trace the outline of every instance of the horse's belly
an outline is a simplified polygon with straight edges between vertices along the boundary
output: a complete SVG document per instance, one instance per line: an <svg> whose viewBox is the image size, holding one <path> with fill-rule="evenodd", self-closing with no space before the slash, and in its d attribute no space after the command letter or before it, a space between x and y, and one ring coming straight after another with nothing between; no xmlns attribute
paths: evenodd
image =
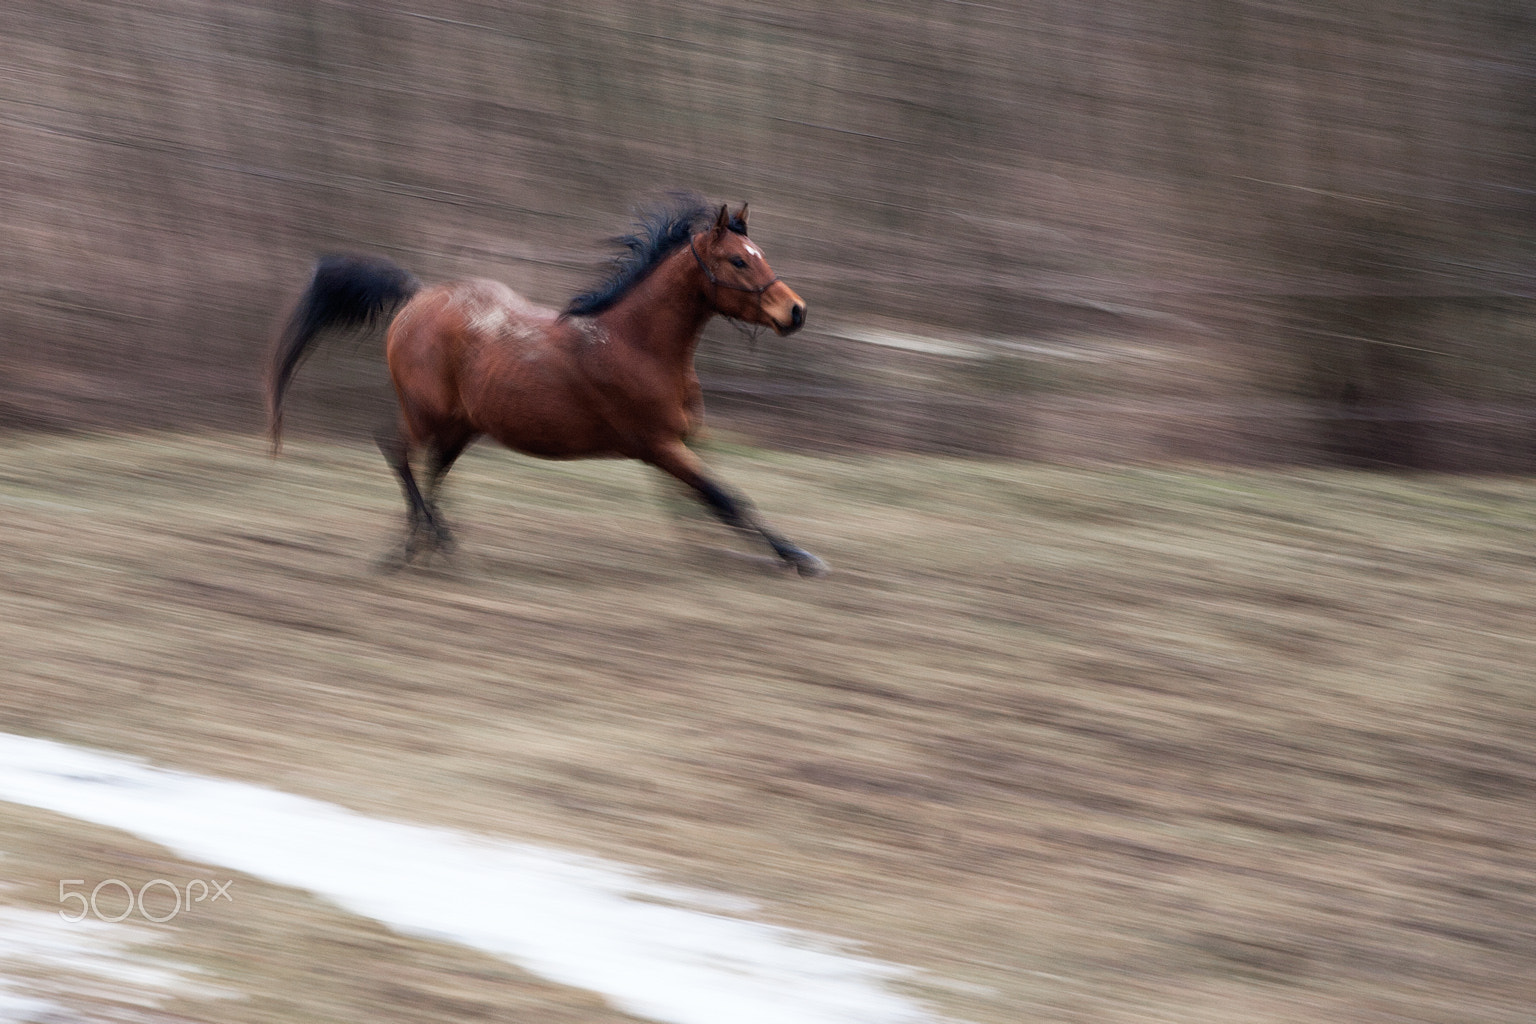
<svg viewBox="0 0 1536 1024"><path fill-rule="evenodd" d="M510 449L526 454L549 458L580 458L612 452L615 446L614 438L602 427L585 423L573 423L561 418L521 415L509 409L508 414L496 419L485 432L495 440Z"/></svg>
<svg viewBox="0 0 1536 1024"><path fill-rule="evenodd" d="M486 366L483 379L466 394L466 407L477 429L508 448L530 455L553 458L574 458L611 453L619 443L611 426L593 407L591 401L563 370L558 359L546 358L515 360L515 365L507 365L508 360L497 360Z"/></svg>

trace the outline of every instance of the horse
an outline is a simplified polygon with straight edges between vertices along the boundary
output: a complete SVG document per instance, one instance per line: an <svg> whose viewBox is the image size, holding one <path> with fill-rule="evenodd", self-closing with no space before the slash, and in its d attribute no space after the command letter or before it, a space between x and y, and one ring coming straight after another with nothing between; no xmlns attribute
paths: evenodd
<svg viewBox="0 0 1536 1024"><path fill-rule="evenodd" d="M827 564L771 529L749 501L718 482L686 443L703 419L703 396L692 358L704 327L716 314L788 336L806 323L806 303L771 270L762 250L747 237L747 204L734 213L689 194L640 211L635 232L616 240L624 249L601 284L571 299L560 312L536 305L496 280L471 279L426 286L413 274L378 256L322 256L277 341L267 378L269 430L275 454L280 449L284 398L300 363L322 334L386 323L385 355L400 409L397 425L376 435L378 446L400 483L407 506L407 532L397 563L403 566L425 551L449 551L454 542L436 499L444 478L463 451L482 435L520 453L551 459L614 457L640 460L683 483L719 521L765 542L781 564L809 577L824 574ZM424 487L411 466L424 460Z"/></svg>

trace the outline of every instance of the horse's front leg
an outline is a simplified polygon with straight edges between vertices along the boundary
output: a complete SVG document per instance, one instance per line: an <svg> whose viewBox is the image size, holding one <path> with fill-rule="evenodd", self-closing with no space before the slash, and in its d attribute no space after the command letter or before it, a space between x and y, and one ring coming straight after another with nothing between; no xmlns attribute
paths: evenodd
<svg viewBox="0 0 1536 1024"><path fill-rule="evenodd" d="M738 530L757 534L769 545L784 564L794 568L801 576L810 577L826 574L830 569L824 561L799 547L769 528L748 500L729 491L710 477L698 457L679 441L661 447L649 454L645 460L688 486L716 518Z"/></svg>

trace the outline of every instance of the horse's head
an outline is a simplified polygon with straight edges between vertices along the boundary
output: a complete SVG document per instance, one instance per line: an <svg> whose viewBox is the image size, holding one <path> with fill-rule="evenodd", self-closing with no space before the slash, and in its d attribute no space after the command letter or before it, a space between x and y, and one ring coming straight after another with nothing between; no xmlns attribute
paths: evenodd
<svg viewBox="0 0 1536 1024"><path fill-rule="evenodd" d="M770 327L782 336L791 334L804 325L807 304L772 272L762 252L746 235L747 204L736 213L731 215L726 206L722 206L713 227L695 236L690 244L708 285L707 293L717 312L729 317Z"/></svg>

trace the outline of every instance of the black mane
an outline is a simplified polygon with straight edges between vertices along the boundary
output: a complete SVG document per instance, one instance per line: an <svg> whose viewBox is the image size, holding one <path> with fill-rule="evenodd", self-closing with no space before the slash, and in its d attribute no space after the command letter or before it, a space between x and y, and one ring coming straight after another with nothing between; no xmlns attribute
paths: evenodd
<svg viewBox="0 0 1536 1024"><path fill-rule="evenodd" d="M598 286L571 299L562 313L567 316L590 316L611 308L670 254L687 243L693 235L707 227L717 213L701 196L693 193L673 194L670 202L641 208L636 215L636 229L633 233L615 238L614 243L626 250L613 258L610 274ZM729 229L745 236L745 224L733 217Z"/></svg>

